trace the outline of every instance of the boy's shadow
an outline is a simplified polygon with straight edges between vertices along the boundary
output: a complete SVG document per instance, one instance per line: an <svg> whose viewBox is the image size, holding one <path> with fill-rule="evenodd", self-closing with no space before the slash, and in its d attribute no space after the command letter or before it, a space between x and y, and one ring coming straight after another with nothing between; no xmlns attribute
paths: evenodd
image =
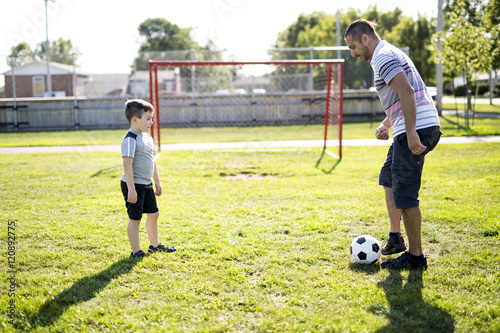
<svg viewBox="0 0 500 333"><path fill-rule="evenodd" d="M106 269L92 276L85 277L77 281L70 287L63 291L58 295L46 301L37 312L29 320L33 326L48 326L53 324L69 307L92 299L113 280L124 274L129 273L133 268L142 258L124 258L110 266Z"/></svg>
<svg viewBox="0 0 500 333"><path fill-rule="evenodd" d="M375 332L454 332L454 321L450 314L444 310L426 303L423 299L422 293L423 283L422 278L423 270L419 269L409 271L408 281L403 287L403 279L400 271L389 269L389 275L385 280L378 283L379 287L383 288L390 307L389 313L385 308L373 307L371 311L378 314L382 313L386 315L390 321L386 326L382 327Z"/></svg>

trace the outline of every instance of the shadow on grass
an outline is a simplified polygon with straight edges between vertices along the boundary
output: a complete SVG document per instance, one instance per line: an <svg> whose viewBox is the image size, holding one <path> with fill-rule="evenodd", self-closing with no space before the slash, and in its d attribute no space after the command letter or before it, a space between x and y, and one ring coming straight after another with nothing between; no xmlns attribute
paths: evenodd
<svg viewBox="0 0 500 333"><path fill-rule="evenodd" d="M349 268L353 271L359 273L364 273L368 275L372 275L378 273L380 270L380 265L376 263L367 265L363 265L353 262L351 262Z"/></svg>
<svg viewBox="0 0 500 333"><path fill-rule="evenodd" d="M321 169L324 173L329 174L340 164L341 161L342 160L335 156L334 158L329 152L325 150L323 150L321 155L317 162L315 167L318 168L322 161L325 156L326 155L331 156L333 159L333 163L331 168L329 169Z"/></svg>
<svg viewBox="0 0 500 333"><path fill-rule="evenodd" d="M38 312L31 317L29 321L34 326L48 326L53 324L71 306L88 301L97 296L99 292L105 288L111 281L121 276L130 272L133 268L142 258L124 258L99 273L92 276L85 277L79 280L70 287L62 292L58 295L46 301L41 307Z"/></svg>
<svg viewBox="0 0 500 333"><path fill-rule="evenodd" d="M385 308L375 307L370 310L374 313L379 314L381 313L388 317L390 323L374 332L454 332L454 321L450 314L444 310L427 303L423 300L422 292L423 286L422 276L423 272L421 269L409 271L408 280L403 286L403 279L400 271L389 269L389 276L378 284L384 291L389 304L389 313Z"/></svg>
<svg viewBox="0 0 500 333"><path fill-rule="evenodd" d="M113 166L114 167L110 167L103 169L102 169L92 175L91 174L91 178L106 176L107 177L115 177L116 171L120 169L119 167Z"/></svg>

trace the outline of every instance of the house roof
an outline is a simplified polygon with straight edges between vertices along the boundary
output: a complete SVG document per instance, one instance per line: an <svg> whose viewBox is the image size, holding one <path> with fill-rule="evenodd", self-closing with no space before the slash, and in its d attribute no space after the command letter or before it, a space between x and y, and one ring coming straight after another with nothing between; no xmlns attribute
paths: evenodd
<svg viewBox="0 0 500 333"><path fill-rule="evenodd" d="M31 62L18 66L14 68L14 75L47 75L47 63L45 62L35 60ZM54 62L50 62L50 75L72 74L75 70L75 74L89 76L90 73L82 70L77 67L74 68L72 65L68 65ZM12 75L12 70L9 70L1 74L7 76Z"/></svg>
<svg viewBox="0 0 500 333"><path fill-rule="evenodd" d="M94 97L99 97L104 96L116 91L120 90L125 93L127 85L129 74L92 74L87 81L83 82L83 86L79 93L81 96Z"/></svg>
<svg viewBox="0 0 500 333"><path fill-rule="evenodd" d="M157 71L158 77L158 81L160 82L166 80L171 80L175 78L176 72L177 71L178 73L178 70L170 70L166 69L168 70L159 70ZM135 76L134 78L134 73L130 74L130 81L137 80L137 81L141 81L141 80L149 82L149 71L137 71L135 72Z"/></svg>

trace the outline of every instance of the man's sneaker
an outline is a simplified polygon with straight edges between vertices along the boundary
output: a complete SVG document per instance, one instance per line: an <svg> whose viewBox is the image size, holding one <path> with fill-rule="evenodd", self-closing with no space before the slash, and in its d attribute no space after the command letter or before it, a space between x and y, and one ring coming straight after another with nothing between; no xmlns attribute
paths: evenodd
<svg viewBox="0 0 500 333"><path fill-rule="evenodd" d="M400 233L399 233L395 236L391 236L391 235L386 239L383 241L382 246L381 254L384 255L389 255L398 253L402 252L406 250L406 246L404 243L404 239Z"/></svg>
<svg viewBox="0 0 500 333"><path fill-rule="evenodd" d="M382 263L381 266L382 268L397 269L399 270L404 269L415 269L420 268L427 269L427 258L423 255L416 257L412 255L406 251L399 257Z"/></svg>
<svg viewBox="0 0 500 333"><path fill-rule="evenodd" d="M140 258L146 256L146 254L141 250L139 250L139 251L135 253L134 254L132 251L130 256L134 258Z"/></svg>
<svg viewBox="0 0 500 333"><path fill-rule="evenodd" d="M151 245L149 246L148 251L149 253L158 252L156 251L163 252L175 252L176 250L176 248L174 247L167 247L159 243L157 247L156 248Z"/></svg>

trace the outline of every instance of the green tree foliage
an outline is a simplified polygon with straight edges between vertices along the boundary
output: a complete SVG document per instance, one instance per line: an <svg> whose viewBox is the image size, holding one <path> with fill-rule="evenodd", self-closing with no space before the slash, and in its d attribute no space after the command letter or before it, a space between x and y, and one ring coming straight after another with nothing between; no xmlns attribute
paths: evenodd
<svg viewBox="0 0 500 333"><path fill-rule="evenodd" d="M221 52L217 52L214 44L210 39L204 47L192 39L191 34L191 28L182 28L174 24L163 18L152 18L144 21L138 26L138 31L143 40L140 46L138 55L135 60L135 65L137 70L148 70L148 63L150 59L159 60L222 60L222 56ZM195 78L196 91L200 92L211 91L218 88L227 86L231 76L231 69L226 67L216 67L212 66L196 67L193 72L191 67L180 67L180 77L189 80ZM184 87L189 92L193 87L191 81L187 82L185 80ZM207 77L214 78L209 80Z"/></svg>
<svg viewBox="0 0 500 333"><path fill-rule="evenodd" d="M435 84L435 68L433 60L433 54L429 46L432 40L432 37L436 30L436 25L434 20L430 21L420 15L416 21L408 17L402 17L397 25L393 26L389 31L384 34L386 40L395 45L408 47L411 58L425 82L429 85Z"/></svg>
<svg viewBox="0 0 500 333"><path fill-rule="evenodd" d="M493 48L497 50L492 58L492 69L496 71L500 70L500 52L497 51L500 49L500 0L490 0L486 7L485 20L487 30L491 35L493 46Z"/></svg>
<svg viewBox="0 0 500 333"><path fill-rule="evenodd" d="M471 90L472 82L476 73L481 73L491 70L492 62L499 50L498 45L495 45L491 33L486 30L487 24L484 15L477 15L477 9L470 9L470 2L463 0L457 0L454 4L451 11L447 17L449 28L441 33L436 34L435 39L441 43L442 51L436 51L436 62L441 60L445 71L457 73L463 73L467 83L467 99L466 126L469 127L468 114L471 109Z"/></svg>
<svg viewBox="0 0 500 333"><path fill-rule="evenodd" d="M145 40L141 45L138 52L147 51L156 51L179 50L189 50L192 48L199 48L199 45L193 41L190 34L192 28L181 28L175 24L171 23L167 20L162 18L151 18L141 22L138 28L139 33Z"/></svg>
<svg viewBox="0 0 500 333"><path fill-rule="evenodd" d="M340 14L340 34L343 42L343 32L352 21L362 18L377 22L378 26L377 30L382 39L386 40L401 48L409 48L410 56L420 72L425 82L434 83L435 69L431 52L427 47L435 30L435 22L422 17L415 21L411 18L402 16L402 12L399 8L386 12L380 12L376 6L370 6L366 11L362 12L358 10L350 9L346 12ZM316 12L311 14L301 14L298 19L278 35L276 48L307 48L313 46L337 46L336 15L322 12ZM344 70L344 80L345 88L367 88L373 85L373 72L369 64L357 58L352 58L349 52L344 52L341 56L345 59ZM309 52L296 53L288 52L273 54L273 59L310 59ZM326 51L319 51L313 57L318 58L333 58L337 55Z"/></svg>
<svg viewBox="0 0 500 333"><path fill-rule="evenodd" d="M46 61L46 42L39 42L34 50L26 43L20 43L17 45L11 47L11 57L9 57L7 61L10 67L12 64L12 59L14 62L14 66L19 66L34 61ZM60 38L58 40L50 41L49 40L50 61L53 62L71 65L78 59L79 54L79 50L74 47L70 39L67 40Z"/></svg>

